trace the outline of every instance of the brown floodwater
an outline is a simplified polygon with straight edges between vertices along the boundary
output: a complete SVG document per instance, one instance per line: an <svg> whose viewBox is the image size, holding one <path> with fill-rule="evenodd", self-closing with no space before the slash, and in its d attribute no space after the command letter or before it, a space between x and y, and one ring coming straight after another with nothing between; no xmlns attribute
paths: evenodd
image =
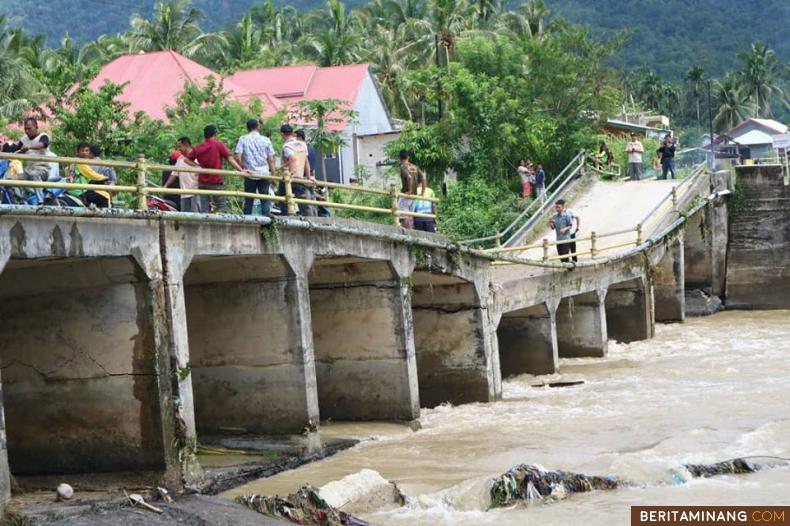
<svg viewBox="0 0 790 526"><path fill-rule="evenodd" d="M790 505L790 467L777 467L750 475L715 477L675 485L669 471L686 463L705 463L752 455L790 457L790 311L731 311L672 325L658 325L655 339L626 345L612 343L607 358L561 360L561 374L539 377L526 375L505 380L502 402L447 406L422 411L420 432L397 424L332 424L321 428L325 435L362 437L365 442L325 460L246 485L224 494L229 497L247 493L287 494L306 482L318 486L368 468L397 483L410 500L401 509L371 512L362 516L377 525L482 525L565 524L580 517L589 525L629 524L630 505L666 504L743 505ZM636 487L579 495L558 502L487 511L489 479L520 463L539 464L547 468L619 476L642 484ZM562 388L536 388L531 385L548 380L584 380L584 385Z"/></svg>

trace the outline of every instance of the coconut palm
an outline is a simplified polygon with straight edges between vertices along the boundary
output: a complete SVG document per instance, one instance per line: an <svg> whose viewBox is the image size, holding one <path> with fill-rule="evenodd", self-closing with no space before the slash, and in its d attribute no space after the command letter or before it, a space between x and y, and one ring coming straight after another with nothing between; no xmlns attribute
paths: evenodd
<svg viewBox="0 0 790 526"><path fill-rule="evenodd" d="M772 103L778 102L782 105L786 103L785 95L779 83L782 75L780 64L774 51L762 43L753 43L749 52L740 54L739 57L743 63L743 68L741 72L741 76L751 95L759 116L771 117L773 113L772 108Z"/></svg>
<svg viewBox="0 0 790 526"><path fill-rule="evenodd" d="M311 59L321 66L329 66L353 63L358 60L361 52L362 30L355 12L348 13L343 3L339 0L327 0L326 9L312 13L306 22L312 29L301 40L301 47L306 57Z"/></svg>
<svg viewBox="0 0 790 526"><path fill-rule="evenodd" d="M23 32L8 30L5 16L0 15L0 118L9 119L15 119L19 117L45 96L42 85L33 73L28 60L24 57L23 46L26 36Z"/></svg>
<svg viewBox="0 0 790 526"><path fill-rule="evenodd" d="M156 3L153 19L147 19L137 15L133 16L130 23L132 29L125 37L138 48L144 51L172 50L193 58L204 59L221 56L227 44L225 37L219 33L204 33L198 22L204 18L202 11L190 7L190 0L167 0L169 1Z"/></svg>
<svg viewBox="0 0 790 526"><path fill-rule="evenodd" d="M685 80L688 82L691 89L691 94L695 104L696 116L697 125L700 125L700 104L702 93L702 87L705 75L705 72L703 68L699 66L695 66L688 70L685 76Z"/></svg>
<svg viewBox="0 0 790 526"><path fill-rule="evenodd" d="M714 119L714 125L718 130L725 131L735 126L747 118L754 116L756 112L756 107L754 103L748 86L742 83L736 74L729 73L723 80L714 82L714 103L716 107Z"/></svg>

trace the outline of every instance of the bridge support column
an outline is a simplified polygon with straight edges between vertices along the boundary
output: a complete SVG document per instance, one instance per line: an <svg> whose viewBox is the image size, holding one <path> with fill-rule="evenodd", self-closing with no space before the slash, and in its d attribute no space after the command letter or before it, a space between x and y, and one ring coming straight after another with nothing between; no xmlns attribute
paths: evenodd
<svg viewBox="0 0 790 526"><path fill-rule="evenodd" d="M481 307L475 284L447 277L419 271L414 274L411 293L420 400L422 407L432 407L448 401L454 404L493 401L497 397L491 362L492 356L485 309Z"/></svg>
<svg viewBox="0 0 790 526"><path fill-rule="evenodd" d="M537 375L554 373L558 371L558 348L555 313L557 305L550 305L546 303L504 314L501 319L497 332L501 368L503 377L528 373Z"/></svg>
<svg viewBox="0 0 790 526"><path fill-rule="evenodd" d="M0 517L4 513L6 505L10 499L11 491L10 470L8 461L5 419L4 414L4 400L2 394L2 378L0 378ZM8 254L5 246L0 246L0 275L1 275L9 258Z"/></svg>
<svg viewBox="0 0 790 526"><path fill-rule="evenodd" d="M364 260L359 258L327 257L316 259L309 276L310 302L318 395L321 417L339 420L411 420L419 417L418 385L408 273L394 270L388 261Z"/></svg>
<svg viewBox="0 0 790 526"><path fill-rule="evenodd" d="M606 356L608 345L606 310L604 305L606 290L598 292L593 292L562 299L557 310L556 317L558 351L559 357L582 357L586 356L601 357Z"/></svg>
<svg viewBox="0 0 790 526"><path fill-rule="evenodd" d="M317 424L319 419L311 341L309 337L310 315L306 281L281 254L216 257L195 257L184 276L184 297L197 433L214 442L230 434L279 435L297 435ZM186 344L187 337L182 334L182 344Z"/></svg>
<svg viewBox="0 0 790 526"><path fill-rule="evenodd" d="M616 341L626 343L652 338L654 334L654 306L652 288L645 277L641 277L621 283L610 286L607 292L605 300L607 331L610 338Z"/></svg>
<svg viewBox="0 0 790 526"><path fill-rule="evenodd" d="M685 279L684 246L683 238L679 237L668 241L667 251L655 269L654 284L655 306L655 319L659 322L685 321Z"/></svg>

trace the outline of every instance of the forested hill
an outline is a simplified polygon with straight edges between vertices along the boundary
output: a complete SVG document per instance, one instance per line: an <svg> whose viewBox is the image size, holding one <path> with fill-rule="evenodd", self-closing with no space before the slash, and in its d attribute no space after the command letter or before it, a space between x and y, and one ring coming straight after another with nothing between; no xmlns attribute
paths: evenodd
<svg viewBox="0 0 790 526"><path fill-rule="evenodd" d="M630 30L631 38L616 59L616 65L627 67L647 65L664 77L678 78L693 65L701 65L711 74L719 74L735 66L737 53L745 51L752 41L761 40L773 48L781 60L790 60L790 40L787 36L787 28L790 23L790 0L545 0L550 14L562 16L574 22L588 25L597 33L608 34L621 29ZM56 45L62 33L67 32L79 42L94 39L101 34L122 32L127 29L131 14L138 13L149 16L155 0L49 0L45 2L27 2L0 0L0 11L33 33L48 34L50 45ZM192 4L207 13L204 29L213 30L235 22L258 0L194 0ZM276 4L288 4L303 10L323 6L322 0L275 0ZM346 0L349 7L363 5L366 0Z"/></svg>

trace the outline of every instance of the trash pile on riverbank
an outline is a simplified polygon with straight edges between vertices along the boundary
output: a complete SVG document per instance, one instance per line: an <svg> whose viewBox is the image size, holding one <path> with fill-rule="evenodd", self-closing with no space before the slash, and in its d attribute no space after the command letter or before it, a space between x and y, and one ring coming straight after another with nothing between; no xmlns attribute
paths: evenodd
<svg viewBox="0 0 790 526"><path fill-rule="evenodd" d="M269 517L286 520L296 524L315 526L371 526L367 522L340 511L328 504L321 496L318 490L307 484L287 497L269 497L260 495L240 496L235 499L236 502Z"/></svg>

